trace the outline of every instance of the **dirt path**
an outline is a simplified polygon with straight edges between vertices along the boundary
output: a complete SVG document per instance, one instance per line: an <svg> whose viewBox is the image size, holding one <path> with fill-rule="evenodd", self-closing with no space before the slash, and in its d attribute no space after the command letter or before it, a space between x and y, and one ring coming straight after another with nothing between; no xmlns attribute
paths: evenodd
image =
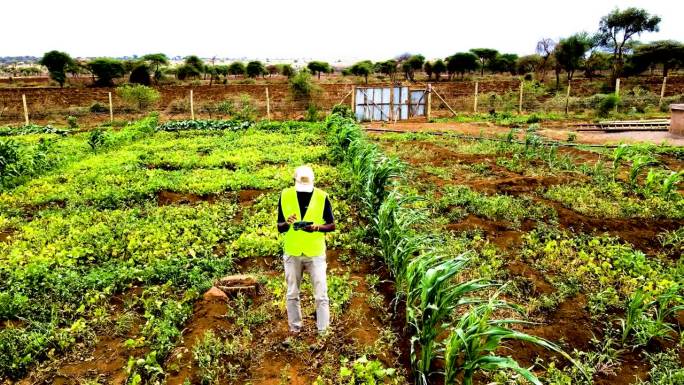
<svg viewBox="0 0 684 385"><path fill-rule="evenodd" d="M658 144L665 142L673 146L684 146L684 137L673 135L666 131L641 131L611 132L578 131L566 123L553 122L548 124L542 123L542 128L537 132L543 136L555 140L566 141L571 133L576 135L575 142L587 144L645 143ZM510 127L504 127L489 123L438 123L416 122L403 122L394 124L376 123L367 123L363 127L378 129L395 130L409 132L449 132L475 136L484 135L488 136L505 135L510 131Z"/></svg>

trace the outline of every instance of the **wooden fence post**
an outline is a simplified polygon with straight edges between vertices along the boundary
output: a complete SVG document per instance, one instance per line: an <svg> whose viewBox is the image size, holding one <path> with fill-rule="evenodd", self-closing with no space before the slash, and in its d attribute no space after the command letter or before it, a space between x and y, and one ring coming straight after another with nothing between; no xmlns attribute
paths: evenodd
<svg viewBox="0 0 684 385"><path fill-rule="evenodd" d="M29 116L28 111L26 98L25 94L22 94L22 100L24 112L25 121L25 125L29 125Z"/></svg>
<svg viewBox="0 0 684 385"><path fill-rule="evenodd" d="M191 120L195 120L194 109L193 91L191 88L190 93L190 104Z"/></svg>
<svg viewBox="0 0 684 385"><path fill-rule="evenodd" d="M571 82L572 81L568 80L568 84L567 88L565 106L565 115L567 116L569 112L569 100L571 88Z"/></svg>
<svg viewBox="0 0 684 385"><path fill-rule="evenodd" d="M666 89L666 87L667 77L663 77L663 79L660 96L659 102L659 106L662 105L663 100L665 95Z"/></svg>
<svg viewBox="0 0 684 385"><path fill-rule="evenodd" d="M615 90L615 97L616 95L619 99L620 89L620 78L618 78L616 79ZM618 104L620 103L616 103L615 108L615 112L619 111L618 110Z"/></svg>
<svg viewBox="0 0 684 385"><path fill-rule="evenodd" d="M113 108L112 97L112 93L110 92L108 93L109 105L110 119L110 123L113 122Z"/></svg>
<svg viewBox="0 0 684 385"><path fill-rule="evenodd" d="M477 81L476 80L475 85L474 99L473 112L476 113L477 113L478 107L478 100L479 86L479 82Z"/></svg>
<svg viewBox="0 0 684 385"><path fill-rule="evenodd" d="M391 124L395 119L394 118L394 86L392 83L389 88L390 88L389 105L389 114L388 119ZM429 84L428 87L430 87Z"/></svg>
<svg viewBox="0 0 684 385"><path fill-rule="evenodd" d="M519 114L522 114L523 102L523 92L524 80L521 80L520 84L519 95Z"/></svg>
<svg viewBox="0 0 684 385"><path fill-rule="evenodd" d="M431 106L432 90L432 86L429 82L427 86L427 91L426 110L426 117L428 121L429 122L431 118Z"/></svg>
<svg viewBox="0 0 684 385"><path fill-rule="evenodd" d="M265 88L266 100L266 106L267 120L271 121L270 108L270 102L269 91L268 87Z"/></svg>
<svg viewBox="0 0 684 385"><path fill-rule="evenodd" d="M356 121L356 87L354 86L352 86L351 99L350 106L353 114L355 118L354 118Z"/></svg>

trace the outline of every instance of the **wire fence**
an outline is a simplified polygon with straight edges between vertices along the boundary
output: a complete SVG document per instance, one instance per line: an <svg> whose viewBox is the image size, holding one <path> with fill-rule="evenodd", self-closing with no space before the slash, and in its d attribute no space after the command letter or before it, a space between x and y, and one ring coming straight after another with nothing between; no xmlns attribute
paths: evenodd
<svg viewBox="0 0 684 385"><path fill-rule="evenodd" d="M159 111L164 119L214 119L231 117L257 119L314 119L330 112L336 104L351 105L354 85L348 83L318 84L310 97L294 97L288 85L280 83L264 85L177 85L156 87L162 97L147 110L143 111L126 103L117 96L115 88L90 87L76 88L0 88L0 125L20 125L25 123L27 115L30 122L64 124L71 116L83 122L101 122L134 119L150 111ZM572 82L569 93L566 85L551 91L535 82L523 82L515 80L481 82L467 81L431 83L431 89L441 97L431 99L431 117L448 117L454 114L499 112L550 113L588 114L598 109L608 92L579 83ZM684 78L677 78L666 88L651 80L625 82L619 93L618 111L640 113L667 112L669 104L684 102ZM391 87L388 83L363 85L363 87ZM422 87L428 88L428 83L407 85L414 89Z"/></svg>

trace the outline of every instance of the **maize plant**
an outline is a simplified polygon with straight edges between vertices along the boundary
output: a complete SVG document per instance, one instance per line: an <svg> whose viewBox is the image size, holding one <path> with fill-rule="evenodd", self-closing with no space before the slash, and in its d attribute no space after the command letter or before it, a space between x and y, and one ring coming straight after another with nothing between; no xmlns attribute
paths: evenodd
<svg viewBox="0 0 684 385"><path fill-rule="evenodd" d="M661 196L665 199L669 199L674 196L676 196L677 186L681 183L682 179L682 175L684 175L684 171L680 171L678 172L672 172L663 179L661 190Z"/></svg>
<svg viewBox="0 0 684 385"><path fill-rule="evenodd" d="M353 179L352 184L352 192L363 204L367 214L371 217L378 212L381 204L389 193L388 187L391 183L393 179L398 177L403 167L401 163L398 159L385 156L375 145L367 143L363 140L357 140L350 145L347 154Z"/></svg>
<svg viewBox="0 0 684 385"><path fill-rule="evenodd" d="M639 174L645 167L650 166L657 164L655 160L650 157L646 156L636 156L632 161L632 165L629 174L629 182L634 190L637 186L637 179Z"/></svg>
<svg viewBox="0 0 684 385"><path fill-rule="evenodd" d="M382 204L376 216L372 219L378 238L381 254L395 281L398 297L405 288L405 281L407 267L410 261L425 243L426 237L414 233L411 228L415 224L426 220L426 214L424 210L417 210L407 209L405 206L419 200L418 196L405 197L395 190L392 190Z"/></svg>
<svg viewBox="0 0 684 385"><path fill-rule="evenodd" d="M330 131L328 138L328 142L330 143L332 160L338 162L344 160L347 150L353 142L357 141L362 135L361 129L359 127L352 119L344 118L338 115L332 115L328 118L326 126Z"/></svg>
<svg viewBox="0 0 684 385"><path fill-rule="evenodd" d="M515 371L527 380L537 385L542 384L530 370L522 367L514 359L493 354L501 345L503 340L520 340L538 345L562 355L567 359L574 363L568 354L564 352L556 345L542 338L533 336L517 331L509 329L507 325L526 322L514 319L492 319L494 312L500 309L508 309L523 315L524 310L518 306L497 299L498 292L486 302L473 307L463 314L453 326L448 337L444 342L445 385L458 384L457 378L462 375L462 384L467 385L473 384L473 377L477 371L495 371L509 369Z"/></svg>
<svg viewBox="0 0 684 385"><path fill-rule="evenodd" d="M467 295L493 285L489 282L484 280L473 280L461 283L454 282L453 278L464 270L470 260L466 253L449 259L433 253L426 253L415 258L408 264L406 275L407 297L406 301L407 323L412 330L411 347L411 360L416 378L416 383L427 384L427 379L431 372L431 363L439 357L439 347L438 338L446 329L448 322L454 311L458 306L480 302L475 298L467 297Z"/></svg>
<svg viewBox="0 0 684 385"><path fill-rule="evenodd" d="M616 148L613 153L613 180L617 179L616 178L617 172L622 161L627 157L629 150L628 146L623 144Z"/></svg>
<svg viewBox="0 0 684 385"><path fill-rule="evenodd" d="M620 320L622 328L622 344L627 343L630 336L633 336L636 345L646 345L653 338L658 337L669 339L675 331L673 325L666 320L680 311L684 310L684 297L682 297L682 288L679 286L674 286L669 289L658 296L655 299L649 300L647 293L639 289L628 299L625 318Z"/></svg>

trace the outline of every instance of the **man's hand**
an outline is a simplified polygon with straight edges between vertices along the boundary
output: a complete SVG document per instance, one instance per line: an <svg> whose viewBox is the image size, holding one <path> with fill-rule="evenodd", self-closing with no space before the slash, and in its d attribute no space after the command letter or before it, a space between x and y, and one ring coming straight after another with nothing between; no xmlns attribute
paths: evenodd
<svg viewBox="0 0 684 385"><path fill-rule="evenodd" d="M303 230L307 232L314 232L319 230L319 226L317 225L310 225L303 228Z"/></svg>
<svg viewBox="0 0 684 385"><path fill-rule="evenodd" d="M289 225L292 225L295 221L296 223L297 218L295 214L294 214L289 217L288 216L287 220L286 220Z"/></svg>

